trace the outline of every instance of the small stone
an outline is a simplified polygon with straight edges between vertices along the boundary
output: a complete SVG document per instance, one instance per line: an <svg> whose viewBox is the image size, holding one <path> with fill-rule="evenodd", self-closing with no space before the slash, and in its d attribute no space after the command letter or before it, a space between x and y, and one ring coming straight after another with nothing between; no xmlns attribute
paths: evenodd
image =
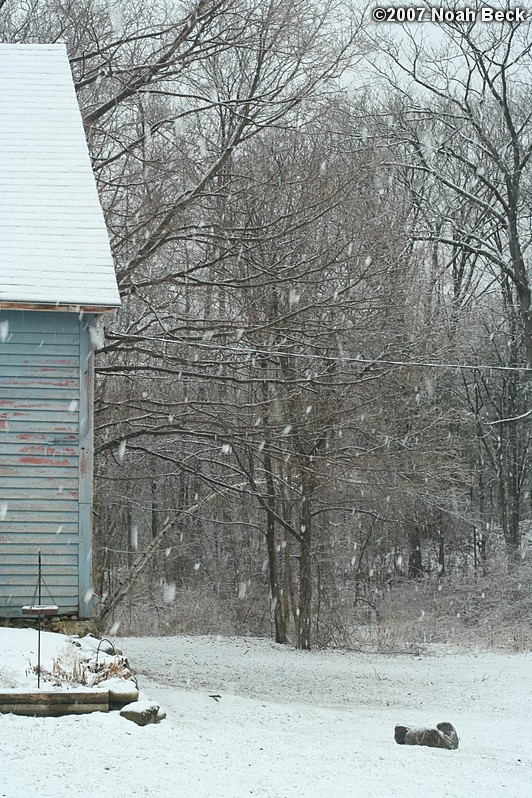
<svg viewBox="0 0 532 798"><path fill-rule="evenodd" d="M136 701L127 705L120 711L120 715L140 726L144 726L156 722L160 708L157 704L147 701Z"/></svg>

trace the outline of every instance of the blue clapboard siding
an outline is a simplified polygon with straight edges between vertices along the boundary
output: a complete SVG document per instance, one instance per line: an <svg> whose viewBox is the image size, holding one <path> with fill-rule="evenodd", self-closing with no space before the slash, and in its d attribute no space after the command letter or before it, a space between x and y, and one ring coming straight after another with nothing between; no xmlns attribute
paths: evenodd
<svg viewBox="0 0 532 798"><path fill-rule="evenodd" d="M75 313L0 310L0 618L21 615L21 606L31 603L36 583L38 550L42 552L43 576L60 612L88 616L90 604L85 604L84 596L91 581L90 513L84 506L80 511L80 501L91 502L92 459L88 448L91 444L91 414L89 406L90 362L91 353L87 322ZM42 600L50 601L46 591Z"/></svg>

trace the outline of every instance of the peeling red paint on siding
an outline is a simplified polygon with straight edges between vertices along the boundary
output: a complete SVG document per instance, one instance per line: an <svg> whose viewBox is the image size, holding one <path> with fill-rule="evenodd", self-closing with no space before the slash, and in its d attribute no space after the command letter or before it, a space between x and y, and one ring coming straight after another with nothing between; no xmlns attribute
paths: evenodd
<svg viewBox="0 0 532 798"><path fill-rule="evenodd" d="M66 459L61 460L53 458L45 457L18 457L18 463L26 465L48 465L54 467L66 466L70 465L69 461Z"/></svg>
<svg viewBox="0 0 532 798"><path fill-rule="evenodd" d="M20 338L13 337L6 346L6 359L0 358L0 469L1 495L11 497L7 524L0 522L0 560L4 553L3 542L20 545L22 551L31 553L42 545L57 546L56 570L60 575L62 556L70 557L79 575L79 585L73 585L72 608L87 612L82 599L91 583L91 562L90 557L92 481L92 362L87 320L80 323L78 314L10 310L10 331L21 329ZM0 616L3 604L0 595Z"/></svg>
<svg viewBox="0 0 532 798"><path fill-rule="evenodd" d="M52 359L45 354L41 356L46 359L50 364L50 368L61 367L65 366L70 367L77 367L77 360L75 357L69 358L59 358L55 357ZM31 357L21 358L21 364L31 368L34 366L37 355L32 355ZM38 364L34 367L41 368Z"/></svg>
<svg viewBox="0 0 532 798"><path fill-rule="evenodd" d="M62 439L72 441L76 439L76 434L71 431L71 428L65 427L52 427L45 432L36 432L19 432L16 437L18 441L27 441L36 440L45 441L49 434L60 432Z"/></svg>
<svg viewBox="0 0 532 798"><path fill-rule="evenodd" d="M77 387L77 381L72 379L63 380L59 379L50 378L46 380L31 380L31 387L63 388L72 389ZM10 378L5 380L5 385L8 387L23 387L25 383L29 381L27 378L22 378Z"/></svg>
<svg viewBox="0 0 532 798"><path fill-rule="evenodd" d="M17 433L14 439L21 442L30 441L35 443L41 441L46 442L49 433L29 432L31 433ZM76 441L78 436L75 433L63 434L64 442L62 439L62 445L71 441ZM55 432L59 431L56 427L51 431Z"/></svg>
<svg viewBox="0 0 532 798"><path fill-rule="evenodd" d="M52 446L34 445L21 447L21 454L37 454L43 456L53 457L56 453L56 447ZM77 456L76 448L61 446L61 451L63 456Z"/></svg>

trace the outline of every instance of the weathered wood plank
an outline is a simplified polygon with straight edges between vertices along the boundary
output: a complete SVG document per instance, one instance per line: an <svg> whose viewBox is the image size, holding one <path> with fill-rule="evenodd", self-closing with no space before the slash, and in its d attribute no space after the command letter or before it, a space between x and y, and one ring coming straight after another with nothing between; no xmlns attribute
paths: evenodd
<svg viewBox="0 0 532 798"><path fill-rule="evenodd" d="M0 416L0 446L3 450L10 451L17 451L14 449L7 450L8 446L14 447L33 446L59 447L66 446L74 447L76 455L79 434L76 428L72 431L64 431L56 429L49 430L29 429L26 426L23 431L12 431L9 426L9 421L7 429L1 429L2 419Z"/></svg>
<svg viewBox="0 0 532 798"><path fill-rule="evenodd" d="M9 399L0 396L0 413L14 409L19 410L38 410L64 412L68 411L70 403L65 400L48 400L44 398L38 397L31 399L21 399L17 400Z"/></svg>
<svg viewBox="0 0 532 798"><path fill-rule="evenodd" d="M12 342L11 344L4 344L0 353L2 368L8 369L13 368L26 370L27 369L38 369L43 367L55 369L66 369L70 370L79 368L79 354L75 352L62 353L53 355L49 354L46 343L39 347L39 351L26 355L14 350L21 346ZM57 342L52 340L48 342L57 348Z"/></svg>
<svg viewBox="0 0 532 798"><path fill-rule="evenodd" d="M78 415L78 401L74 399L59 410L49 410L42 408L25 408L20 406L11 408L0 408L0 418L5 419L11 423L17 420L30 420L51 423L63 422L64 423L76 423Z"/></svg>
<svg viewBox="0 0 532 798"><path fill-rule="evenodd" d="M79 436L77 432L46 432L34 430L25 430L22 432L11 432L9 429L0 431L0 436L2 448L8 444L21 446L25 445L62 446L77 446Z"/></svg>
<svg viewBox="0 0 532 798"><path fill-rule="evenodd" d="M21 340L29 340L39 344L44 339L45 343L69 343L76 344L78 340L79 320L68 313L56 313L52 316L36 314L21 314L16 311L8 313L1 308L2 321L9 321L7 338L3 343L8 346Z"/></svg>
<svg viewBox="0 0 532 798"><path fill-rule="evenodd" d="M78 345L78 340L77 331L69 330L53 332L44 330L30 330L14 329L13 323L10 321L6 340L1 342L0 347L0 351L12 351L20 347L29 346L41 348L51 346L75 349Z"/></svg>
<svg viewBox="0 0 532 798"><path fill-rule="evenodd" d="M4 599L10 597L13 604L18 603L15 599L17 597L23 600L20 605L32 603L36 579L36 574L32 580L26 579L27 584L20 584L20 583L9 585L2 582L0 585L0 598ZM59 605L61 597L73 600L73 604L77 609L78 603L78 580L70 580L71 584L61 585L55 584L51 577L47 576L46 581L55 602ZM0 618L2 613L0 610Z"/></svg>
<svg viewBox="0 0 532 798"><path fill-rule="evenodd" d="M21 551L28 545L32 551L34 546L51 545L60 543L64 545L77 546L78 542L78 527L77 523L62 524L54 519L45 529L36 520L31 523L23 524L16 524L10 523L8 528L4 528L4 523L0 527L0 545L9 544L18 546Z"/></svg>
<svg viewBox="0 0 532 798"><path fill-rule="evenodd" d="M18 355L22 357L29 356L33 357L42 354L44 345L44 340L42 336L35 336L35 340L25 340L13 342L9 342L9 347L5 344L0 344L0 358L6 352ZM56 343L46 342L46 353L54 357L62 357L79 358L79 346L73 338L71 343Z"/></svg>
<svg viewBox="0 0 532 798"><path fill-rule="evenodd" d="M61 512L74 513L78 513L78 504L76 500L63 497L63 493L57 494L52 495L49 500L41 499L36 503L34 497L21 499L10 497L6 499L5 503L3 520L8 520L9 516L21 513L38 513L41 518L43 513L56 513Z"/></svg>
<svg viewBox="0 0 532 798"><path fill-rule="evenodd" d="M15 427L13 423L23 421L25 425L28 424L35 426L40 423L46 428L46 424L77 424L78 418L78 398L73 398L68 400L71 407L71 411L67 408L61 411L53 411L26 409L0 409L0 421L4 421L0 429L6 432L18 431L22 432L26 431L24 427ZM3 392L7 393L8 387ZM34 431L46 431L37 429Z"/></svg>
<svg viewBox="0 0 532 798"><path fill-rule="evenodd" d="M37 581L37 569L35 568L33 573L15 574L4 574L0 583L0 596L8 596L13 592L13 588L23 590L26 594L31 587L32 595ZM54 573L52 566L47 568L44 578L54 598L57 596L69 596L71 592L71 588L77 588L78 584L78 577L77 572L68 576L64 576Z"/></svg>
<svg viewBox="0 0 532 798"><path fill-rule="evenodd" d="M76 468L78 464L78 458L69 453L61 452L47 451L55 447L46 447L46 451L37 452L29 450L31 446L38 446L41 444L30 444L28 447L18 446L19 452L11 452L3 456L0 453L0 464L4 459L5 463L1 468L7 468L12 464L20 466L33 466L48 469L48 476L53 477L59 473L54 469ZM26 474L34 474L32 469L26 469ZM26 451L19 451L25 447ZM54 460L54 454L56 454L56 458Z"/></svg>
<svg viewBox="0 0 532 798"><path fill-rule="evenodd" d="M0 450L5 458L11 457L16 459L27 456L51 457L57 459L71 458L76 463L78 459L78 452L77 448L72 441L66 442L36 442L28 441L21 443L5 443L1 441L1 433L0 436Z"/></svg>
<svg viewBox="0 0 532 798"><path fill-rule="evenodd" d="M8 573L12 571L19 571L23 573L29 574L36 578L37 571L35 562L36 558L34 552L29 551L25 552L7 552L2 555L2 562L0 565L0 573ZM49 568L54 572L75 575L77 575L77 561L78 553L77 548L72 547L69 551L64 549L54 553L48 548L44 547L41 549L43 558L48 563L56 563ZM46 572L44 576L47 581L48 565L44 565Z"/></svg>
<svg viewBox="0 0 532 798"><path fill-rule="evenodd" d="M49 489L58 489L63 486L66 490L66 486L74 487L76 483L78 473L76 465L64 467L55 467L52 469L31 469L23 468L18 464L11 464L0 467L0 475L2 479L0 484L4 487L9 488L13 486L31 488L33 483L33 487L43 487ZM71 442L69 438L65 440L65 445L70 445Z"/></svg>
<svg viewBox="0 0 532 798"><path fill-rule="evenodd" d="M13 340L7 344L0 344L0 358L2 363L6 363L8 354L13 360L26 361L20 365L24 368L29 367L33 361L37 365L44 365L51 364L56 361L65 360L65 367L72 368L79 368L79 347L74 338L68 343L52 340L47 340L41 336L37 336L37 340ZM67 358L70 364L66 366Z"/></svg>
<svg viewBox="0 0 532 798"><path fill-rule="evenodd" d="M55 568L68 569L74 573L77 569L77 552L71 550L72 548L58 546L56 547L43 547L42 554L43 562L56 562ZM30 552L20 553L9 551L6 546L6 550L2 549L2 560L0 563L0 571L4 568L23 567L33 568L35 573L35 555Z"/></svg>
<svg viewBox="0 0 532 798"><path fill-rule="evenodd" d="M3 455L0 451L0 468L7 467L14 465L21 467L27 466L45 467L51 470L55 470L55 468L65 468L70 467L77 468L78 462L77 458L61 456L55 457L52 455L38 456L40 455ZM28 473L28 468L25 472Z"/></svg>
<svg viewBox="0 0 532 798"><path fill-rule="evenodd" d="M32 694L0 692L0 713L4 714L9 713L27 716L57 716L69 714L83 714L97 711L104 712L109 712L109 691L86 691L77 690L73 691L44 691Z"/></svg>
<svg viewBox="0 0 532 798"><path fill-rule="evenodd" d="M75 369L79 368L79 357L76 355L57 355L53 356L49 354L48 350L27 356L13 353L7 347L7 351L2 351L2 363L7 368L14 366L22 368L27 368L40 367L44 365L50 368L64 368Z"/></svg>
<svg viewBox="0 0 532 798"><path fill-rule="evenodd" d="M40 533L17 535L16 533L8 536L5 532L0 533L0 544L6 557L16 554L24 554L27 552L29 556L35 556L36 547L43 549L43 557L47 551L51 554L54 546L59 546L64 553L74 555L77 550L78 541L77 530L72 535L63 532L53 535Z"/></svg>
<svg viewBox="0 0 532 798"><path fill-rule="evenodd" d="M71 401L75 399L79 399L79 390L76 388L67 388L58 386L54 387L46 388L42 386L38 388L31 385L25 386L7 386L1 390L4 398L9 399L23 400L32 398L61 399Z"/></svg>
<svg viewBox="0 0 532 798"><path fill-rule="evenodd" d="M0 534L2 537L2 552L5 558L16 555L27 555L29 557L35 557L34 550L35 545L43 549L43 557L50 556L61 553L64 555L70 555L74 556L77 550L77 530L70 534L66 533L62 530L60 533L50 534L45 534L36 532L19 534L15 533L7 537L3 531Z"/></svg>
<svg viewBox="0 0 532 798"><path fill-rule="evenodd" d="M62 483L53 487L49 487L41 485L36 485L31 488L31 496L34 501L39 500L50 501L55 498L77 502L78 494L77 486L72 486L68 488ZM0 502L8 501L27 500L28 494L28 485L23 486L14 483L9 486L0 483Z"/></svg>
<svg viewBox="0 0 532 798"><path fill-rule="evenodd" d="M65 389L77 389L78 385L77 379L64 376L61 377L39 376L31 374L19 374L13 376L3 378L3 391L12 388L20 388L45 389L45 390L58 388Z"/></svg>
<svg viewBox="0 0 532 798"><path fill-rule="evenodd" d="M78 524L78 513L61 512L57 510L46 512L39 512L39 508L35 507L32 511L13 511L9 513L9 519L8 523L4 520L0 534L4 536L8 530L3 527L12 526L14 532L16 532L15 524L20 523L25 524L32 523L35 529L39 529L39 519L44 524L55 524L55 530L57 533L64 532L64 528L65 524Z"/></svg>
<svg viewBox="0 0 532 798"><path fill-rule="evenodd" d="M68 478L73 479L78 475L78 470L77 466L66 467L55 465L52 467L33 467L30 472L26 467L19 465L14 465L10 464L8 465L0 466L0 477L10 477L15 479L29 477L36 478L53 479L60 480Z"/></svg>
<svg viewBox="0 0 532 798"><path fill-rule="evenodd" d="M39 364L29 365L18 362L14 362L6 363L6 358L2 356L2 362L0 365L0 378L5 380L20 377L34 377L40 380L48 379L61 380L67 379L76 380L78 368L76 363L76 367L56 366L52 366L49 361L45 359Z"/></svg>
<svg viewBox="0 0 532 798"><path fill-rule="evenodd" d="M37 564L35 563L33 567L29 566L11 565L2 558L3 562L1 566L2 570L2 577L0 580L0 589L4 586L16 584L25 587L35 585L37 577ZM77 583L77 569L68 565L60 566L53 558L47 557L48 561L43 567L43 579L48 585L51 581L66 586ZM12 573L15 569L16 573Z"/></svg>
<svg viewBox="0 0 532 798"><path fill-rule="evenodd" d="M70 452L64 452L65 455L77 457L78 451L77 443L79 435L75 432L64 432L57 430L46 432L32 432L20 433L25 436L22 440L18 439L12 434L6 433L5 437L9 439L4 442L4 434L0 428L0 451L4 451L6 457L10 456L14 457L32 450L30 447L44 447L44 453L49 454L48 450L62 451L63 447L70 448ZM27 476L34 476L31 471Z"/></svg>
<svg viewBox="0 0 532 798"><path fill-rule="evenodd" d="M73 499L77 498L78 492L78 487L72 479L47 479L41 480L28 477L23 477L21 481L16 480L0 475L0 499L10 497L24 499L28 494L28 490L31 490L31 495L35 498L45 498L52 495L63 494L63 498L68 499Z"/></svg>
<svg viewBox="0 0 532 798"><path fill-rule="evenodd" d="M31 591L26 588L12 589L5 594L0 605L1 609L0 613L0 617L4 616L4 607L16 607L18 610L18 615L21 616L21 606L32 604L34 597L34 586ZM69 592L59 592L53 596L53 602L60 607L59 615L68 612L77 612L78 608L78 603L77 596L70 586Z"/></svg>
<svg viewBox="0 0 532 798"><path fill-rule="evenodd" d="M0 692L0 702L4 704L17 704L22 700L26 703L39 703L44 702L52 704L87 703L104 703L108 702L109 696L109 690L90 690L77 689L73 690L44 690L35 692L9 691L4 691Z"/></svg>
<svg viewBox="0 0 532 798"><path fill-rule="evenodd" d="M12 421L19 419L38 419L44 421L75 421L78 413L78 400L74 400L64 401L58 409L50 409L43 407L30 406L30 402L23 403L19 399L12 402L13 407L0 407L0 417Z"/></svg>
<svg viewBox="0 0 532 798"><path fill-rule="evenodd" d="M15 523L10 519L9 523L4 522L0 527L0 544L4 545L9 543L13 544L18 543L26 545L43 545L56 543L60 540L69 540L73 545L77 543L78 529L77 523L73 524L59 524L56 522L26 522Z"/></svg>
<svg viewBox="0 0 532 798"><path fill-rule="evenodd" d="M24 584L33 585L37 579L37 568L35 564L35 554L33 557L34 563L10 559L6 562L0 562L0 580L6 584L15 577L17 580L17 584L23 584L22 579L26 580ZM49 556L44 577L47 584L50 579L56 581L60 578L67 577L77 580L78 576L78 570L76 562L63 563L57 556L53 558ZM69 580L68 585L73 583Z"/></svg>

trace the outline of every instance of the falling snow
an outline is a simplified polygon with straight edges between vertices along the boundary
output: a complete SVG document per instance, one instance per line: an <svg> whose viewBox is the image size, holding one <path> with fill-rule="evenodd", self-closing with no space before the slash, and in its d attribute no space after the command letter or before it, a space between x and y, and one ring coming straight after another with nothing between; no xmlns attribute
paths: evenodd
<svg viewBox="0 0 532 798"><path fill-rule="evenodd" d="M103 328L99 326L91 325L89 329L89 333L91 342L95 349L100 349L104 347L105 341L105 336Z"/></svg>
<svg viewBox="0 0 532 798"><path fill-rule="evenodd" d="M174 601L176 593L176 587L175 583L166 583L163 587L163 599L165 603L170 603Z"/></svg>
<svg viewBox="0 0 532 798"><path fill-rule="evenodd" d="M125 439L124 441L124 439L120 441L118 449L118 459L122 462L125 456L126 452L126 448L127 444Z"/></svg>

